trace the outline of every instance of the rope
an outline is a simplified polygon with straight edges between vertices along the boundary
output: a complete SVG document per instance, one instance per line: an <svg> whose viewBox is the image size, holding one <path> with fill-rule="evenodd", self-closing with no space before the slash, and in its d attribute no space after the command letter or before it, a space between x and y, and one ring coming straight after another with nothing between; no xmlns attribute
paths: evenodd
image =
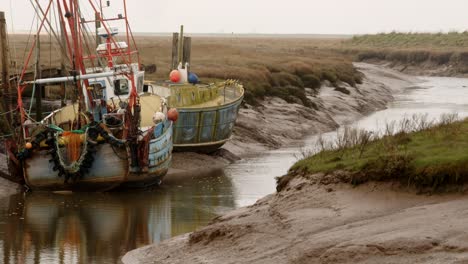
<svg viewBox="0 0 468 264"><path fill-rule="evenodd" d="M39 4L37 6L30 0L30 2L34 9L39 19L41 14L44 16L44 20L46 23L44 24L44 28L48 34L53 34L56 40L59 44L60 48L62 52L66 51L65 47L63 47L62 43L61 43L59 38L52 26L51 22L49 20L45 15L43 11L40 7ZM48 25L49 28L47 28ZM46 25L47 23L47 26Z"/></svg>
<svg viewBox="0 0 468 264"><path fill-rule="evenodd" d="M9 111L1 113L0 112L0 116L6 115L10 113L16 112L17 110L18 109L14 109Z"/></svg>
<svg viewBox="0 0 468 264"><path fill-rule="evenodd" d="M15 135L12 133L10 134L0 136L0 139L3 139L1 140L12 137L13 136Z"/></svg>
<svg viewBox="0 0 468 264"><path fill-rule="evenodd" d="M33 89L31 99L30 106L29 110L28 115L31 115L32 107L34 103L35 97L36 87L36 83L33 84ZM37 65L39 63L38 58L39 52L41 51L37 50L36 53L36 57L35 59ZM36 80L37 76L37 67L34 67L34 80ZM39 39L39 36L38 37Z"/></svg>

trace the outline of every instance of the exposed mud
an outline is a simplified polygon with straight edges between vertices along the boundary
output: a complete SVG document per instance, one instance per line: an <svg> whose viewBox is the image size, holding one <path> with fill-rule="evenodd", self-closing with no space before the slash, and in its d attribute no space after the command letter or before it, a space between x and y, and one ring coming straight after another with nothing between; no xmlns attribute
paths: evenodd
<svg viewBox="0 0 468 264"><path fill-rule="evenodd" d="M357 263L465 263L468 259L468 234L464 218L468 216L468 197L458 194L434 195L420 195L395 183L370 183L358 187L342 184L318 184L309 177L296 177L280 192L266 197L251 206L234 211L214 220L212 224L198 231L172 239L159 245L148 246L128 253L123 258L123 263Z"/></svg>
<svg viewBox="0 0 468 264"><path fill-rule="evenodd" d="M276 148L286 145L292 140L300 139L306 136L333 130L342 124L349 123L372 112L385 108L388 102L393 100L393 94L413 83L418 82L417 78L413 77L379 66L362 63L355 63L356 67L366 75L362 84L354 87L344 84L340 88L349 92L345 93L329 85L323 86L315 97L309 89L308 98L316 105L317 109L297 104L289 104L278 98L266 98L262 105L257 107L248 106L240 111L234 131L233 139L225 145L226 149L237 155L242 155L246 153L257 152L267 149Z"/></svg>

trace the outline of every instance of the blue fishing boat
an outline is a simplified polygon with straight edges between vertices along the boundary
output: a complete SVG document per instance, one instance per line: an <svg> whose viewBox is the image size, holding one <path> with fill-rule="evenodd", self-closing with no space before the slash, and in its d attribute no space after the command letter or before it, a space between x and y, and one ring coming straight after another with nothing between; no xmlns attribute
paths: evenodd
<svg viewBox="0 0 468 264"><path fill-rule="evenodd" d="M182 54L190 54L188 50L191 46L184 46L183 25L181 31L174 43L178 42L178 52L172 52L178 54L177 62L178 66L170 73L170 81L160 82L146 82L144 89L151 93L167 97L167 103L169 108L177 108L179 116L173 127L174 133L173 143L175 151L188 151L208 153L213 152L222 146L231 138L233 130L244 95L244 88L237 80L228 80L205 84L200 83L198 76L190 71L190 66Z"/></svg>
<svg viewBox="0 0 468 264"><path fill-rule="evenodd" d="M178 120L174 123L173 132L173 142L175 151L188 151L208 153L215 151L222 146L231 138L233 130L244 95L244 89L242 85L236 81L231 80L221 82L208 84L195 84L185 83L179 84L169 82L159 83L146 83L148 90L158 94L169 94L167 101L169 107L177 108L179 115Z"/></svg>

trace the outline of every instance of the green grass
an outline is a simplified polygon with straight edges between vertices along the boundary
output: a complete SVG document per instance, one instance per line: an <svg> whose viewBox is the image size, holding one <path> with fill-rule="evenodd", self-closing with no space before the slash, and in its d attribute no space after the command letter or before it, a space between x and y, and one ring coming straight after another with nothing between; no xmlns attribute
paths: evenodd
<svg viewBox="0 0 468 264"><path fill-rule="evenodd" d="M386 61L405 66L413 65L417 66L421 65L427 68L436 68L443 65L450 65L452 69L447 69L447 75L465 74L468 73L468 32L464 32L460 33L456 32L431 34L432 33L401 33L394 32L385 34L365 35L356 36L351 39L342 42L340 49L346 54L354 54L356 61Z"/></svg>
<svg viewBox="0 0 468 264"><path fill-rule="evenodd" d="M433 33L404 33L400 32L384 33L372 35L362 35L356 36L345 43L348 45L363 48L380 48L403 49L407 48L412 49L416 48L423 49L445 49L443 50L452 49L466 49L468 46L468 32Z"/></svg>
<svg viewBox="0 0 468 264"><path fill-rule="evenodd" d="M324 173L328 174L339 170L346 172L349 177L345 180L354 184L358 184L370 181L384 181L395 180L419 187L437 188L443 186L454 184L462 184L468 182L468 120L446 123L414 132L402 132L367 142L363 141L355 143L346 143L344 147L336 147L331 150L325 150L297 162L290 170L291 174L303 173L307 174ZM349 141L349 136L342 141Z"/></svg>

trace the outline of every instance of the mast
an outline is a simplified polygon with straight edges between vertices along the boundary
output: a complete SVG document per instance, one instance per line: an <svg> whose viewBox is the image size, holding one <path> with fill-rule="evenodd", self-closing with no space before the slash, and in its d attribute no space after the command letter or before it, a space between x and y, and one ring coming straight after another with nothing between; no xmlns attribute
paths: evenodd
<svg viewBox="0 0 468 264"><path fill-rule="evenodd" d="M61 83L60 85L61 89L61 107L64 107L66 104L66 85L65 83ZM66 69L65 63L66 63L67 56L65 52L63 51L61 54L61 60L60 71L62 75L65 75ZM67 47L66 40L65 31L63 23L60 23L60 29L61 33L60 38L61 46L63 47Z"/></svg>

